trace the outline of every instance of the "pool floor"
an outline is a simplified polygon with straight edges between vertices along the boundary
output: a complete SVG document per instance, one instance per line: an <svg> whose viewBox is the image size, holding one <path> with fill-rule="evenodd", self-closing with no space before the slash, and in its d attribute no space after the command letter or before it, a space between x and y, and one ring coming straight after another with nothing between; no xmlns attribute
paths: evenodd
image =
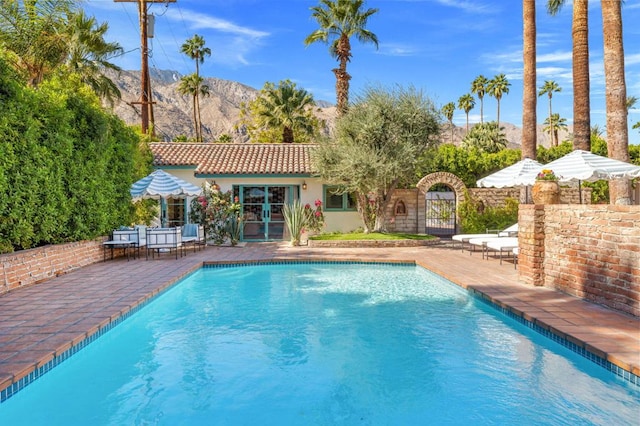
<svg viewBox="0 0 640 426"><path fill-rule="evenodd" d="M124 259L98 263L39 284L0 295L0 399L4 400L79 344L106 329L120 317L206 262L253 262L291 259L396 261L416 262L463 287L471 287L495 303L502 304L528 320L537 321L559 335L624 369L640 376L640 320L546 288L525 286L517 282L517 272L510 263L499 265L498 260L483 260L478 252L474 255L444 246L385 249L349 249L291 248L283 243L259 243L233 248L208 247L202 251L189 254L181 259L165 258L147 261L139 259L128 262Z"/></svg>

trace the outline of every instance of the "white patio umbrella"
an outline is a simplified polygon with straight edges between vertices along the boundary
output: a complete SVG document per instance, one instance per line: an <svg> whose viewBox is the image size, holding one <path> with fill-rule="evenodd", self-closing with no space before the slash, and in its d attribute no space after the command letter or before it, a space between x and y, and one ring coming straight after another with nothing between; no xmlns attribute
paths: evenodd
<svg viewBox="0 0 640 426"><path fill-rule="evenodd" d="M570 153L543 166L544 169L552 170L558 178L560 182L578 182L578 186L580 191L580 201L582 204L581 189L580 182L585 181L612 180L617 179L631 179L640 177L640 167L629 163L597 155L588 151L580 150L575 150ZM536 174L526 175L526 179L533 183Z"/></svg>
<svg viewBox="0 0 640 426"><path fill-rule="evenodd" d="M478 187L493 187L500 188L525 186L526 196L525 202L529 204L529 188L533 183L527 177L530 175L536 176L542 168L542 164L529 158L525 158L512 165L498 171L492 174L478 180L476 183Z"/></svg>
<svg viewBox="0 0 640 426"><path fill-rule="evenodd" d="M134 183L129 190L134 201L142 199L157 199L162 200L169 197L180 198L199 195L203 192L201 188L177 177L162 170L156 170L147 176ZM162 227L166 225L164 215L162 215Z"/></svg>
<svg viewBox="0 0 640 426"><path fill-rule="evenodd" d="M530 179L526 178L531 175L535 176L539 173L543 166L538 161L527 158L485 177L477 180L477 186L482 187L494 187L498 188L524 186L534 184Z"/></svg>

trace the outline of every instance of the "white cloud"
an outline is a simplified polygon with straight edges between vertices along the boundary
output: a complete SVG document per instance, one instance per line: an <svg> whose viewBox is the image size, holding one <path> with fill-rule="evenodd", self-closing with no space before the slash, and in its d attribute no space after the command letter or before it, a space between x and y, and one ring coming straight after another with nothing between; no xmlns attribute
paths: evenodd
<svg viewBox="0 0 640 426"><path fill-rule="evenodd" d="M415 55L418 51L415 47L398 43L380 43L377 53L387 56L411 56Z"/></svg>
<svg viewBox="0 0 640 426"><path fill-rule="evenodd" d="M224 33L248 37L254 39L259 39L271 35L267 32L253 29L237 25L231 22L211 16L182 10L179 15L174 14L168 15L171 19L184 21L194 29L202 29L215 30Z"/></svg>
<svg viewBox="0 0 640 426"><path fill-rule="evenodd" d="M557 51L553 52L544 54L539 54L536 59L538 63L547 62L567 62L572 60L572 51Z"/></svg>
<svg viewBox="0 0 640 426"><path fill-rule="evenodd" d="M475 14L487 14L495 12L495 5L482 4L477 1L463 0L433 0L437 3L446 6L456 8L468 13Z"/></svg>

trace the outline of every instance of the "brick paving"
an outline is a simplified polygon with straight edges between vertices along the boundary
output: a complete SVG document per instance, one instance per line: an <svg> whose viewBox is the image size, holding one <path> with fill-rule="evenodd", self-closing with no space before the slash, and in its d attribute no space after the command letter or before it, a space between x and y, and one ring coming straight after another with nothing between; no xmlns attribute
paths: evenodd
<svg viewBox="0 0 640 426"><path fill-rule="evenodd" d="M511 262L499 263L497 259L483 259L479 252L474 254L444 245L384 248L328 248L290 247L285 243L254 243L238 247L209 247L177 259L168 255L153 260L120 258L94 264L38 284L15 290L0 296L0 391L7 388L95 333L206 262L222 262L284 260L408 261L415 262L519 315L634 374L640 376L640 320L547 288L526 286L518 281L517 272Z"/></svg>

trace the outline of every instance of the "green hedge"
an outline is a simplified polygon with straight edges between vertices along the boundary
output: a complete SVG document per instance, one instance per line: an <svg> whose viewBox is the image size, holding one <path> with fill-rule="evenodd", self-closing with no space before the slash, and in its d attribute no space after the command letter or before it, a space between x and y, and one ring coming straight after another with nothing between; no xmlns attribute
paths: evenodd
<svg viewBox="0 0 640 426"><path fill-rule="evenodd" d="M0 253L48 244L89 239L106 234L120 224L130 223L133 211L128 188L138 176L140 168L139 137L118 118L105 112L94 95L72 77L45 82L36 90L22 86L9 68L0 60Z"/></svg>

